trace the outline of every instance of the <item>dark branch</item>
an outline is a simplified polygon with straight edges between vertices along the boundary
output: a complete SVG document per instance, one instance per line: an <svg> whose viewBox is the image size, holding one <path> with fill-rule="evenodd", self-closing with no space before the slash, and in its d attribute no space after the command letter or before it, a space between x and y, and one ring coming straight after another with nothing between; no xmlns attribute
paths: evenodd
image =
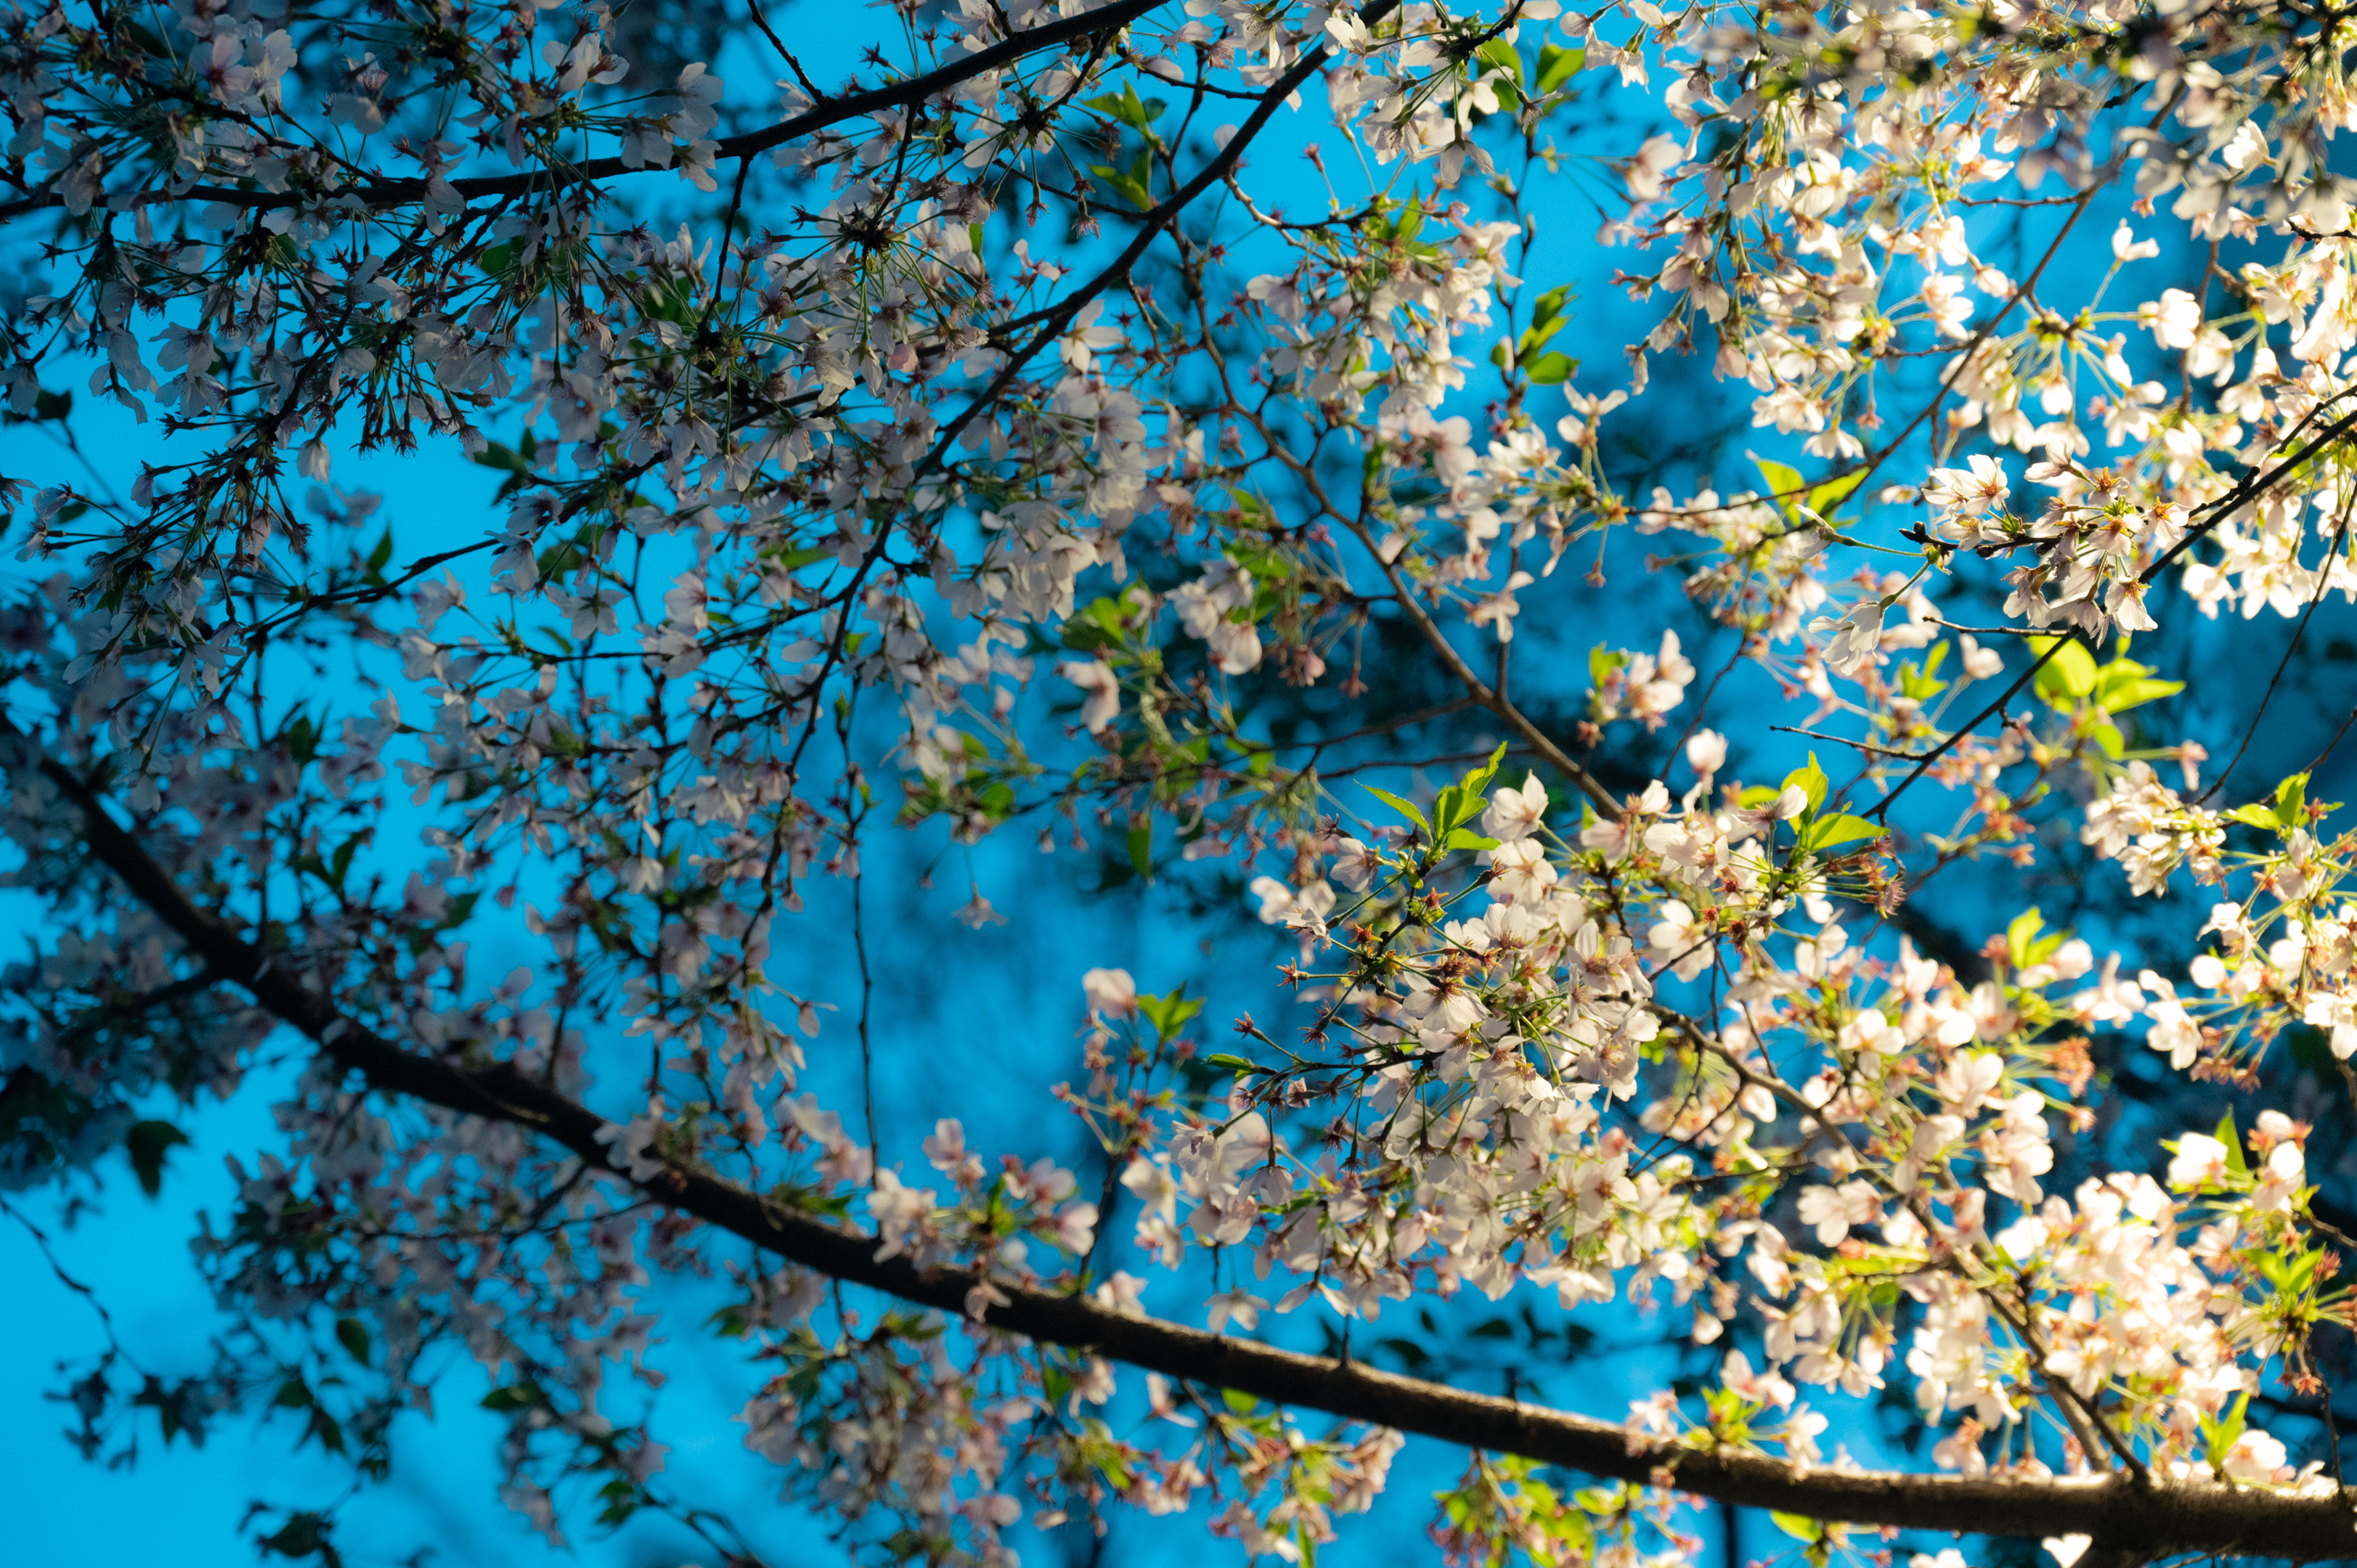
<svg viewBox="0 0 2357 1568"><path fill-rule="evenodd" d="M836 124L883 110L911 106L985 72L1010 65L1044 49L1126 26L1169 0L1116 0L1111 5L1018 33L993 46L905 81L853 91L822 100L802 113L758 130L718 142L716 161L748 158ZM372 180L336 196L315 192L271 192L196 186L181 192L143 192L145 199L223 202L259 210L353 196L369 209L397 207L425 199L425 179ZM617 156L565 166L504 175L464 177L448 182L462 198L515 195L657 170L653 166L629 166ZM0 220L62 203L60 194L50 192L0 206Z"/></svg>
<svg viewBox="0 0 2357 1568"><path fill-rule="evenodd" d="M1727 1502L1857 1524L2024 1537L2090 1534L2123 1565L2165 1552L2216 1552L2306 1561L2346 1557L2357 1541L2357 1509L2335 1491L2281 1492L2205 1482L2141 1487L2126 1474L2040 1479L1800 1469L1764 1454L1636 1438L1609 1423L1119 1313L1084 1299L993 1280L1006 1304L985 1309L990 1326L1038 1341L1070 1346L1165 1375L1465 1445L1516 1455L1635 1484L1670 1487ZM605 1122L593 1112L504 1064L473 1069L407 1050L345 1015L297 979L295 972L197 908L75 775L9 726L0 729L13 768L37 768L81 810L91 852L206 962L379 1091L528 1128L592 1165L606 1166ZM791 1210L702 1168L673 1165L644 1187L663 1203L805 1267L947 1313L962 1314L982 1273L967 1268L921 1268L905 1256L877 1260L877 1240Z"/></svg>

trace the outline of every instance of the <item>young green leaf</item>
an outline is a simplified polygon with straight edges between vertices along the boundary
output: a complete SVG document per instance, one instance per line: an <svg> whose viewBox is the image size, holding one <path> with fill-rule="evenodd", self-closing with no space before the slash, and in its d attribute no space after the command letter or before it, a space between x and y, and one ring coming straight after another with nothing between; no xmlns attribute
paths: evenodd
<svg viewBox="0 0 2357 1568"><path fill-rule="evenodd" d="M1828 515L1854 492L1867 477L1866 471L1862 469L1857 472L1824 481L1811 488L1808 497L1808 506L1822 516Z"/></svg>
<svg viewBox="0 0 2357 1568"><path fill-rule="evenodd" d="M1365 785L1366 789L1405 816L1430 837L1433 832L1422 811L1406 800L1391 792L1372 785Z"/></svg>
<svg viewBox="0 0 2357 1568"><path fill-rule="evenodd" d="M1528 379L1536 385L1556 385L1566 381L1578 370L1578 361L1558 351L1549 350L1530 364L1526 372Z"/></svg>
<svg viewBox="0 0 2357 1568"><path fill-rule="evenodd" d="M1802 837L1802 848L1806 851L1822 851L1846 843L1882 837L1886 830L1882 826L1860 816L1845 812L1819 818Z"/></svg>
<svg viewBox="0 0 2357 1568"><path fill-rule="evenodd" d="M1785 465L1754 456L1754 461L1760 471L1769 495L1788 517L1797 517L1797 502L1806 490L1803 479L1798 471Z"/></svg>
<svg viewBox="0 0 2357 1568"><path fill-rule="evenodd" d="M2306 819L2305 791L2309 779L2309 774L2299 773L2281 780L2275 799L2274 816L2284 831L2288 832L2305 824Z"/></svg>
<svg viewBox="0 0 2357 1568"><path fill-rule="evenodd" d="M2048 637L2034 637L2028 639L2033 656L2046 660L2034 681L2035 691L2051 706L2066 710L2095 691L2100 675L2092 655L2077 639L2062 639ZM2065 644L2049 659L2045 657L2060 639Z"/></svg>
<svg viewBox="0 0 2357 1568"><path fill-rule="evenodd" d="M2035 941L2044 924L2041 910L2033 906L2021 912L2007 926L2007 938L2009 958L2016 968L2027 967L2034 961L2031 955Z"/></svg>
<svg viewBox="0 0 2357 1568"><path fill-rule="evenodd" d="M2247 1178L2250 1173L2241 1140L2236 1131L2233 1113L2230 1107L2222 1115L2212 1135L2225 1149L2229 1168L2236 1176Z"/></svg>
<svg viewBox="0 0 2357 1568"><path fill-rule="evenodd" d="M1793 770L1785 777L1779 788L1779 793L1796 785L1802 788L1806 797L1805 811L1813 812L1822 805L1829 790L1829 779L1819 764L1814 753L1811 751L1809 764L1804 768Z"/></svg>
<svg viewBox="0 0 2357 1568"><path fill-rule="evenodd" d="M1534 69L1533 95L1543 97L1559 89L1585 66L1585 48L1565 48L1551 44L1541 46Z"/></svg>
<svg viewBox="0 0 2357 1568"><path fill-rule="evenodd" d="M1140 1013L1156 1030L1157 1037L1167 1040L1176 1037L1187 1023L1201 1012L1205 1004L1203 998L1186 998L1184 985L1166 995L1140 994L1137 999Z"/></svg>

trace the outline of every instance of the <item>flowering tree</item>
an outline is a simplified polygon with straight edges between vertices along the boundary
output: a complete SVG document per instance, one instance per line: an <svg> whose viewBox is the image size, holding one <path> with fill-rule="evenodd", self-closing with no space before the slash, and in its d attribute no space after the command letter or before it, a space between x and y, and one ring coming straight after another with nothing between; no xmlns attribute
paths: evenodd
<svg viewBox="0 0 2357 1568"><path fill-rule="evenodd" d="M0 338L19 433L111 403L161 432L134 475L11 442L12 595L0 616L11 886L47 912L0 1004L0 1176L13 1191L77 1192L118 1147L152 1188L184 1104L266 1088L281 1132L199 1254L251 1348L184 1382L90 1371L71 1390L92 1452L152 1409L168 1434L250 1398L376 1476L447 1345L491 1377L506 1500L544 1527L663 1507L743 1554L608 1380L653 1382L659 1329L742 1343L745 1442L865 1552L935 1562L1010 1562L1012 1535L1194 1509L1248 1553L1303 1558L1372 1503L1408 1437L1470 1450L1431 1524L1451 1563L1663 1560L1694 1551L1699 1501L1771 1509L1813 1563L1900 1530L2026 1536L2068 1567L2187 1552L2335 1559L2357 1545L2328 1385L2352 1300L2305 1141L2357 1083L2355 839L2306 784L2213 778L2156 658L2225 610L2308 621L2352 565L2357 240L2330 151L2357 121L2346 13L2279 0L1813 8L1134 0L899 5L853 80L823 87L759 11L730 47L780 82L631 66L608 5L19 0L4 23L8 235L28 279ZM1195 1002L1070 951L1082 1060L1036 1087L1102 1151L1078 1172L942 1122L903 1138L813 1065L870 1049L861 986L794 961L887 830L963 844L1016 833L1103 845L1142 875L1232 870L1286 944L1297 1015L1211 1052ZM1350 1326L1469 1293L1550 1315L1628 1299L1709 1357L1709 1376L1614 1411L1561 1411L1353 1358ZM2015 902L1986 945L1923 915L1922 887L2077 854L2096 900L2194 897L2193 961L2098 950ZM507 474L497 512L407 541L329 475L356 454L438 443ZM1715 376L1781 456L1641 492L1615 430L1674 431ZM1635 647L1518 668L1515 650L1607 567L1672 585ZM2228 1114L2121 1145L2098 1134L2136 1063ZM1835 1441L1887 1394L1932 1432L1921 1471L1867 1469ZM1631 308L1593 312L1542 276L1599 214ZM498 980L468 971L469 943L522 924L539 958ZM329 1514L273 1519L271 1550L333 1560ZM727 1290L716 1318L662 1316L680 1280ZM424 822L416 861L372 835L402 811Z"/></svg>

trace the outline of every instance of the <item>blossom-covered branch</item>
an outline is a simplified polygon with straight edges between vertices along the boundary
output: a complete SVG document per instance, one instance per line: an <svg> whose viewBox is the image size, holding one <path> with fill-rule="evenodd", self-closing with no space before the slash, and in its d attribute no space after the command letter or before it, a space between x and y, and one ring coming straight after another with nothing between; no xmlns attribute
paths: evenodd
<svg viewBox="0 0 2357 1568"><path fill-rule="evenodd" d="M2357 1509L2332 1485L2289 1497L2213 1483L2139 1484L2125 1475L2053 1478L1923 1476L1796 1466L1782 1459L1663 1439L1640 1430L1157 1320L1089 1298L996 1281L985 1268L925 1265L890 1253L877 1236L849 1232L691 1165L654 1160L631 1174L661 1203L820 1273L1031 1338L1072 1347L1164 1376L1619 1479L1833 1521L2025 1537L2087 1535L2111 1552L2136 1557L2210 1550L2309 1562L2345 1556ZM38 768L83 812L91 850L223 982L238 984L377 1094L418 1100L464 1118L510 1123L564 1147L589 1165L609 1165L623 1130L508 1064L482 1068L408 1049L343 1016L281 965L198 908L70 773L9 736L11 769Z"/></svg>

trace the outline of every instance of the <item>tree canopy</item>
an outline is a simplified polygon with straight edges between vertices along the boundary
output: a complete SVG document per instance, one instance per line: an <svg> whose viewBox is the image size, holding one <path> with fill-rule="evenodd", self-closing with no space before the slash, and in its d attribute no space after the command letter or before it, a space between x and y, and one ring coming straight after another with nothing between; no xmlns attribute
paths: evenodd
<svg viewBox="0 0 2357 1568"><path fill-rule="evenodd" d="M2020 1539L2064 1568L2185 1554L2357 1556L2332 1391L2352 1350L2357 837L2324 789L2341 735L2284 740L2313 624L2357 597L2357 245L2347 167L2357 16L2285 0L1846 5L899 0L865 11L850 74L816 70L787 14L618 10L598 0L17 0L0 13L9 574L0 611L5 883L29 933L0 987L0 1190L16 1219L169 1181L190 1108L260 1097L276 1136L236 1156L237 1206L192 1238L225 1328L212 1366L135 1377L113 1343L66 1389L87 1455L268 1412L376 1481L420 1435L455 1354L489 1381L500 1497L555 1540L663 1510L733 1563L760 1562L759 1524L707 1508L654 1394L678 1346L720 1342L739 1375L743 1442L856 1558L987 1565L1131 1516L1304 1563L1377 1503L1405 1444L1461 1450L1419 1521L1451 1564L1673 1563L1697 1553L1707 1506L1768 1509L1799 1557L1958 1565L1948 1534ZM875 882L963 881L964 927L1042 921L1034 987L1079 1030L1028 1043L1013 1144L877 1092L911 1073L979 1083L947 929L878 918ZM1469 1323L1577 1349L1607 1303L1668 1345L1633 1403L1450 1374ZM334 1498L280 1498L253 1529L267 1553L339 1563ZM483 496L359 487L441 451L472 457ZM1208 993L1168 955L1221 931ZM1123 966L1111 909L1162 936Z"/></svg>

